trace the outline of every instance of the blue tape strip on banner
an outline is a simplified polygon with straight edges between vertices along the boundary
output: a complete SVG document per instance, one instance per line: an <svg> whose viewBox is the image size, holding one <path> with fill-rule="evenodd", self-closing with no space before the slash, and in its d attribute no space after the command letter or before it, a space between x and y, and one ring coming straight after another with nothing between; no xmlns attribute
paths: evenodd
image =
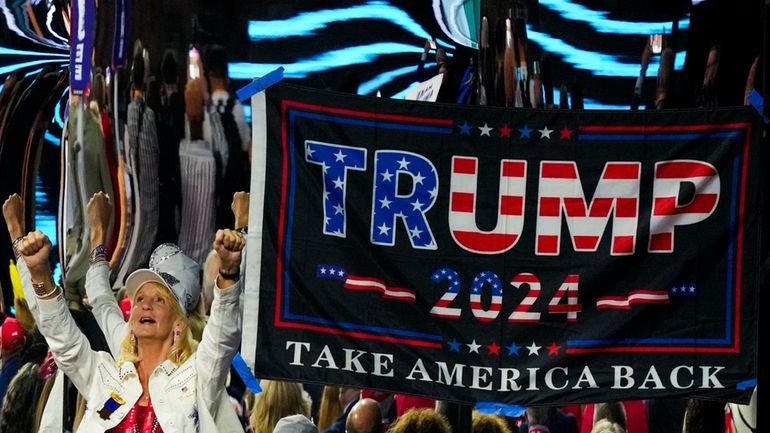
<svg viewBox="0 0 770 433"><path fill-rule="evenodd" d="M500 415L515 418L523 415L526 410L526 406L504 404L495 402L477 402L476 408L480 413L494 415Z"/></svg>
<svg viewBox="0 0 770 433"><path fill-rule="evenodd" d="M755 378L747 380L738 383L735 387L739 390L745 390L756 386L757 384L757 380L758 379Z"/></svg>
<svg viewBox="0 0 770 433"><path fill-rule="evenodd" d="M241 378L245 384L248 390L255 394L262 392L258 379L253 375L250 369L241 355L239 351L234 357L231 364Z"/></svg>
<svg viewBox="0 0 770 433"><path fill-rule="evenodd" d="M243 102L254 95L264 90L283 79L284 67L278 67L278 68L261 77L255 79L250 83L235 92L239 100Z"/></svg>
<svg viewBox="0 0 770 433"><path fill-rule="evenodd" d="M764 100L762 96L755 90L757 89L752 89L752 91L749 95L748 99L750 104L754 107L762 118L764 123L769 124L770 120L764 113Z"/></svg>

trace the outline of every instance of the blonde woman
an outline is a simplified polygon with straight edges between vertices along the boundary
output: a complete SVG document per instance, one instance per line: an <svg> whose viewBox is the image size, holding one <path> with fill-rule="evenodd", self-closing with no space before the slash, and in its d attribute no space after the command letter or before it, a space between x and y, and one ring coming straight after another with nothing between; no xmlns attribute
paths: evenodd
<svg viewBox="0 0 770 433"><path fill-rule="evenodd" d="M136 270L126 281L127 292L133 301L126 334L117 360L106 352L94 352L70 315L60 288L54 284L48 262L51 249L50 240L42 232L33 232L18 241L18 250L29 270L40 319L38 325L60 367L89 403L79 430L89 432L158 431L191 433L217 431L213 418L217 400L224 391L224 385L230 362L237 349L240 338L238 307L240 291L239 271L241 255L245 242L241 234L230 230L219 230L213 244L220 257L220 268L210 320L204 331L200 346L193 340L185 311L192 299L197 299L199 289L199 266L176 247L167 245L157 248L150 262L152 268ZM103 253L96 251L90 261L104 261Z"/></svg>
<svg viewBox="0 0 770 433"><path fill-rule="evenodd" d="M342 415L343 409L338 398L339 392L339 388L334 386L326 385L323 389L321 400L319 407L317 425L319 431L324 431L334 423L334 421Z"/></svg>
<svg viewBox="0 0 770 433"><path fill-rule="evenodd" d="M263 391L255 396L254 407L249 420L250 425L253 433L272 433L277 423L280 419L290 415L301 414L310 419L311 398L303 389L301 384L288 382L269 380L263 380L259 383Z"/></svg>

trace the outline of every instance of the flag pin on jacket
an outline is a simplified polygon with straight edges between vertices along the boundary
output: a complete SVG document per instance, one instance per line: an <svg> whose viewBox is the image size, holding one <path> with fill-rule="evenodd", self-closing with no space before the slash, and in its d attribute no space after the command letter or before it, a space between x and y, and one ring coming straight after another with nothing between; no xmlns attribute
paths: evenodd
<svg viewBox="0 0 770 433"><path fill-rule="evenodd" d="M126 403L117 393L113 392L110 397L105 403L103 407L97 412L102 420L108 420L112 414L122 405Z"/></svg>

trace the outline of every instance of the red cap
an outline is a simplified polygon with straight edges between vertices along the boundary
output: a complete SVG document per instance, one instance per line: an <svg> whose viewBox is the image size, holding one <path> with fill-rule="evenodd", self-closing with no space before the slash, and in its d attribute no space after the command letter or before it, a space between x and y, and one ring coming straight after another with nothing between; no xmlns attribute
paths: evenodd
<svg viewBox="0 0 770 433"><path fill-rule="evenodd" d="M0 343L3 351L15 351L23 347L25 343L25 333L23 328L18 320L12 317L6 317L0 329Z"/></svg>

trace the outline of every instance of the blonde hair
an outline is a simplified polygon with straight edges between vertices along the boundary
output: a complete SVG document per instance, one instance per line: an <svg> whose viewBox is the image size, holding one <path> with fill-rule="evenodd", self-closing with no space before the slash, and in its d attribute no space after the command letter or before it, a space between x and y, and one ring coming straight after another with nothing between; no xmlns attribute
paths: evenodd
<svg viewBox="0 0 770 433"><path fill-rule="evenodd" d="M29 309L26 299L14 298L14 307L16 312L15 316L16 318L27 333L31 333L34 329L36 324L31 312Z"/></svg>
<svg viewBox="0 0 770 433"><path fill-rule="evenodd" d="M154 284L158 287L164 289L158 292L171 306L172 316L173 320L183 320L184 326L179 336L174 343L169 354L168 359L177 366L180 365L190 358L197 348L197 342L194 338L188 318L184 313L181 306L169 289L164 285L153 282L148 282L140 286L134 293L131 306L135 305L136 295L145 284ZM133 317L133 307L129 320L129 329L122 341L120 354L118 363L128 362L135 363L140 361L136 339L131 329Z"/></svg>
<svg viewBox="0 0 770 433"><path fill-rule="evenodd" d="M330 386L324 386L318 412L318 417L317 426L319 431L322 431L326 429L343 413L343 409L340 404L338 396L339 392L339 388L334 386Z"/></svg>
<svg viewBox="0 0 770 433"><path fill-rule="evenodd" d="M297 383L269 380L263 380L259 382L263 392L255 396L253 411L248 419L253 433L272 433L278 421L284 417L297 414L301 414L310 419L311 398L303 389L301 384Z"/></svg>
<svg viewBox="0 0 770 433"><path fill-rule="evenodd" d="M54 374L44 381L42 389L36 405L35 415L34 420L34 431L39 431L43 413L55 381L56 374Z"/></svg>
<svg viewBox="0 0 770 433"><path fill-rule="evenodd" d="M443 415L437 413L431 409L422 408L420 409L412 409L403 414L390 429L389 433L453 433L449 423Z"/></svg>
<svg viewBox="0 0 770 433"><path fill-rule="evenodd" d="M472 433L511 433L510 429L506 424L504 420L499 416L479 413L480 412L474 410L472 413Z"/></svg>
<svg viewBox="0 0 770 433"><path fill-rule="evenodd" d="M626 430L617 423L615 423L607 419L601 419L596 422L592 428L591 433L626 433Z"/></svg>

